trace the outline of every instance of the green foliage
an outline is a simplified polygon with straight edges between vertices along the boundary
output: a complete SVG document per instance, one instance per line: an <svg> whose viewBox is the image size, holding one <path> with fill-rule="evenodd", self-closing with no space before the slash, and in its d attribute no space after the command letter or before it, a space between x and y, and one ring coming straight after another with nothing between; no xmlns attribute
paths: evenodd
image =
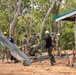
<svg viewBox="0 0 76 75"><path fill-rule="evenodd" d="M74 48L74 23L68 22L67 21L66 25L62 30L62 48L65 49L70 49Z"/></svg>
<svg viewBox="0 0 76 75"><path fill-rule="evenodd" d="M6 0L4 0L4 1L0 3L0 31L5 32L3 31L7 31L9 34L9 26L12 20L13 16L13 13L12 15L13 12L12 13L13 10L12 8L11 10L12 5L10 6L10 10L11 14L9 13L8 12L8 5ZM10 21L9 19L10 17Z"/></svg>
<svg viewBox="0 0 76 75"><path fill-rule="evenodd" d="M44 4L48 2L48 0L43 1L45 0L35 0L38 2L42 4Z"/></svg>
<svg viewBox="0 0 76 75"><path fill-rule="evenodd" d="M39 34L40 32L41 27L42 23L43 20L49 8L52 4L52 1L54 0L23 0L23 4L21 6L21 11L19 15L18 20L15 26L14 31L14 35L13 35L16 40L21 40L24 34L27 33L30 38L31 33L35 32L35 33ZM14 15L15 9L14 7L16 7L17 10L17 0L10 0L10 4L9 9L10 7L10 13L8 9L8 4L7 0L1 0L0 7L0 29L2 32L7 31L9 34L9 27L12 21L15 14ZM61 35L62 33L62 41L61 39L62 43L62 48L65 49L73 48L74 46L74 24L70 22L67 22L65 26L62 30ZM59 12L57 12L57 8L58 4L56 4L53 9L46 21L44 30L42 31L49 30L51 32L52 30L53 32L55 28L54 27L54 20L53 22L52 17L57 16L55 15ZM65 0L65 4L67 4L67 5L75 8L76 6L76 1L74 0ZM69 8L65 6L64 7L61 3L61 7L59 13L61 13L65 12L69 10L71 10L71 8ZM27 9L23 16L22 15L22 11L25 9ZM33 2L34 7L31 6L31 3ZM43 35L44 37L44 33L43 31Z"/></svg>

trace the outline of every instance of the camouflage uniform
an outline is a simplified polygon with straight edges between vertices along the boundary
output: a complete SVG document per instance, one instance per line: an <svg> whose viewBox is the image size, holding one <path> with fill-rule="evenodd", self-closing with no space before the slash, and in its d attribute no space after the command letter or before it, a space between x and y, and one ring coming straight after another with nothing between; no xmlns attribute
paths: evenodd
<svg viewBox="0 0 76 75"><path fill-rule="evenodd" d="M35 55L35 53L38 53L38 49L37 45L32 45L30 48L30 55L36 56Z"/></svg>
<svg viewBox="0 0 76 75"><path fill-rule="evenodd" d="M29 41L30 42L30 46L37 44L36 43L36 38L38 38L34 35L32 35Z"/></svg>
<svg viewBox="0 0 76 75"><path fill-rule="evenodd" d="M2 58L2 62L4 62L4 58L6 58L8 62L9 54L9 52L7 47L4 45L5 46L2 52L3 56ZM9 38L5 35L5 36L7 39Z"/></svg>
<svg viewBox="0 0 76 75"><path fill-rule="evenodd" d="M24 37L21 42L22 46L22 51L26 54L28 54L28 42L26 37Z"/></svg>

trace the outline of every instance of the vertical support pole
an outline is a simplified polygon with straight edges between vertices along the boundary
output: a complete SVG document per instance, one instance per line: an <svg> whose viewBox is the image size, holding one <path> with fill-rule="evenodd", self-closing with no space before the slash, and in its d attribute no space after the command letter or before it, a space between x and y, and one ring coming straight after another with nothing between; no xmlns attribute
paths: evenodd
<svg viewBox="0 0 76 75"><path fill-rule="evenodd" d="M54 29L55 34L55 38L56 44L55 45L57 51L58 49L58 42L57 38L58 28L58 22L55 22L55 31Z"/></svg>
<svg viewBox="0 0 76 75"><path fill-rule="evenodd" d="M75 23L74 27L75 33L74 32L75 38L75 49L76 47L76 17L75 19Z"/></svg>

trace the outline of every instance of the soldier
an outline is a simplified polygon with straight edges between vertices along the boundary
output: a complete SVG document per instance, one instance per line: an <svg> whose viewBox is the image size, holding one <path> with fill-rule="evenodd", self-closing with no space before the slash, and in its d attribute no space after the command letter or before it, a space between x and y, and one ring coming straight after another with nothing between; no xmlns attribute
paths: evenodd
<svg viewBox="0 0 76 75"><path fill-rule="evenodd" d="M59 32L57 35L57 42L56 40L57 46L57 54L59 57L60 51L61 47L60 49L61 43L61 38Z"/></svg>
<svg viewBox="0 0 76 75"><path fill-rule="evenodd" d="M2 51L3 57L2 58L2 62L4 62L4 58L6 58L8 62L8 48L4 45L5 46L3 52ZM4 33L5 38L9 39L8 38L7 32L4 32Z"/></svg>
<svg viewBox="0 0 76 75"><path fill-rule="evenodd" d="M33 33L29 41L30 42L30 46L37 44L36 43L36 38L37 38L35 33Z"/></svg>
<svg viewBox="0 0 76 75"><path fill-rule="evenodd" d="M54 32L52 32L51 35L52 39L52 43L55 49L56 49L56 40Z"/></svg>
<svg viewBox="0 0 76 75"><path fill-rule="evenodd" d="M13 59L15 64L16 63L19 61L9 52L11 62ZM14 39L11 35L8 39L11 43L14 43Z"/></svg>
<svg viewBox="0 0 76 75"><path fill-rule="evenodd" d="M28 48L29 44L28 43L27 34L25 34L23 39L21 40L22 50L25 54L28 54Z"/></svg>

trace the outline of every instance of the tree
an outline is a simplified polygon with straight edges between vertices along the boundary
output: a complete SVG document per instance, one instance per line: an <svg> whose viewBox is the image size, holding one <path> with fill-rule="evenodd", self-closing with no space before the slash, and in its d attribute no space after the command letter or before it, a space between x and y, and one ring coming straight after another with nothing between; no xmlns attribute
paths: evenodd
<svg viewBox="0 0 76 75"><path fill-rule="evenodd" d="M14 18L10 25L10 29L9 33L10 37L13 33L14 27L17 21L19 13L20 13L20 9L22 2L22 0L19 0L17 3L18 6L17 11L15 14Z"/></svg>
<svg viewBox="0 0 76 75"><path fill-rule="evenodd" d="M45 22L50 13L54 6L56 2L56 0L54 0L52 4L44 18L44 20L43 20L40 32L40 37L42 37L42 33L44 28Z"/></svg>
<svg viewBox="0 0 76 75"><path fill-rule="evenodd" d="M61 40L62 42L62 48L65 49L73 49L75 45L74 40L75 42L74 37L74 23L70 22L66 22L68 23L64 23L66 24L62 30L61 32L62 36Z"/></svg>

